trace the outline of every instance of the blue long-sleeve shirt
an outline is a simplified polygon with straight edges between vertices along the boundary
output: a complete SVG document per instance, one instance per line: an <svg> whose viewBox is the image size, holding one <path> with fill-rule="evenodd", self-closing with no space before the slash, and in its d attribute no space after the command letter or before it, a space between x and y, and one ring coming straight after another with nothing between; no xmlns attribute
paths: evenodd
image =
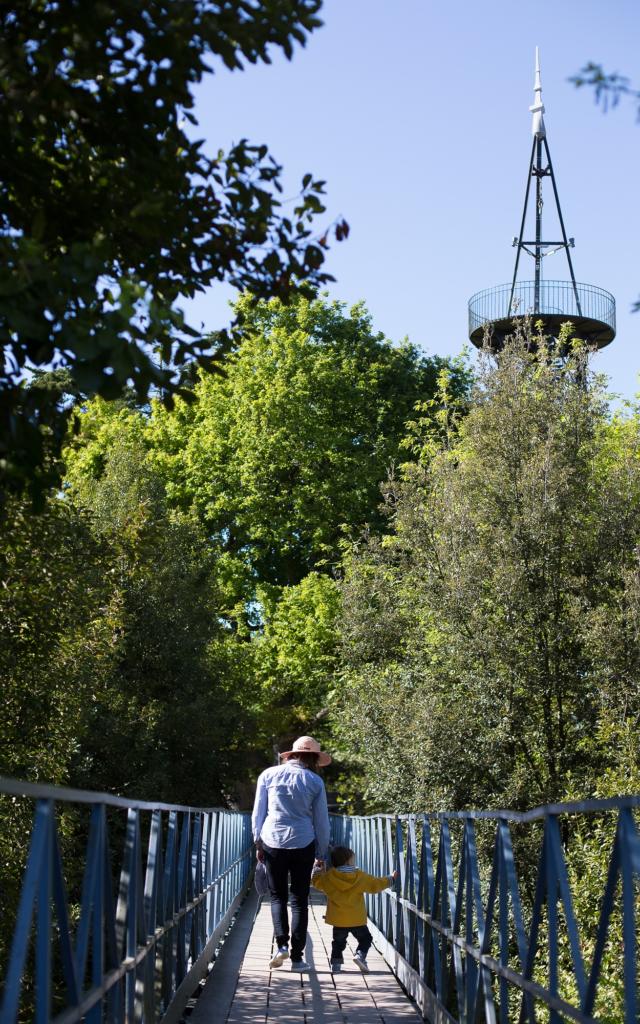
<svg viewBox="0 0 640 1024"><path fill-rule="evenodd" d="M266 769L258 778L252 818L252 826L254 841L261 839L267 846L288 849L305 847L315 840L316 859L325 859L329 843L330 831L325 787L321 778L314 772L294 760Z"/></svg>

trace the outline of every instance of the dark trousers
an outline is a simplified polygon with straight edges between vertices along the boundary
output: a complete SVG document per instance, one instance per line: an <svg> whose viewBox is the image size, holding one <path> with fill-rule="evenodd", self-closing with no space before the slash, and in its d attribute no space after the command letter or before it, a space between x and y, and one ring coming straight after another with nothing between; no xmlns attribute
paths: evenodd
<svg viewBox="0 0 640 1024"><path fill-rule="evenodd" d="M345 949L349 933L353 935L357 942L357 950L365 959L372 943L372 937L367 925L361 925L352 927L333 927L333 934L331 956L331 960L335 962L342 962Z"/></svg>
<svg viewBox="0 0 640 1024"><path fill-rule="evenodd" d="M290 880L291 926L291 959L296 962L302 959L306 942L308 921L308 903L312 868L315 857L315 840L306 847L293 849L273 848L263 844L265 863L271 898L271 908L274 932L278 946L289 945L289 925L287 907Z"/></svg>

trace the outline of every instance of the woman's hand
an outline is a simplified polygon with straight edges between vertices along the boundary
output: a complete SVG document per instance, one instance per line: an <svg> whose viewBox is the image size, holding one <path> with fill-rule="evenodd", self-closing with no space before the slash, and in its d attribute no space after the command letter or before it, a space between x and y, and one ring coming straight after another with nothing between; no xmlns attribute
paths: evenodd
<svg viewBox="0 0 640 1024"><path fill-rule="evenodd" d="M322 859L316 859L314 862L313 869L314 871L319 870L324 870L325 865L325 861Z"/></svg>
<svg viewBox="0 0 640 1024"><path fill-rule="evenodd" d="M255 845L256 845L256 856L258 861L264 862L265 858L264 852L262 846L262 841L258 840Z"/></svg>

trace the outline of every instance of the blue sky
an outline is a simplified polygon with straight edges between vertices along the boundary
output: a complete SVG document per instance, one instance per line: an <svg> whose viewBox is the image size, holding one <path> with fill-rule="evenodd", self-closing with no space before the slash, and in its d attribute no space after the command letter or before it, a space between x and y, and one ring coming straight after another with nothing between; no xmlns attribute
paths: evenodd
<svg viewBox="0 0 640 1024"><path fill-rule="evenodd" d="M456 354L466 342L467 300L475 291L510 280L514 257L511 240L518 232L530 153L535 45L540 46L545 123L567 231L577 242L572 254L577 280L607 288L617 299L618 336L596 359L595 366L610 375L612 391L631 398L640 388L640 315L629 312L640 293L640 189L640 128L633 105L624 103L604 116L589 90L577 90L567 79L591 59L629 76L640 89L640 5L634 0L539 0L531 4L510 0L435 2L428 0L324 0L323 25L289 63L277 52L271 65L209 76L196 93L198 132L210 153L243 137L268 144L273 155L285 166L285 184L292 194L305 171L327 180L327 223L340 214L351 224L350 238L332 247L326 267L336 278L329 294L350 303L365 299L377 329L396 341L405 336L429 353ZM213 329L227 322L230 291L218 286L187 306L190 318ZM563 253L548 258L546 277L568 277ZM554 209L549 191L544 214Z"/></svg>

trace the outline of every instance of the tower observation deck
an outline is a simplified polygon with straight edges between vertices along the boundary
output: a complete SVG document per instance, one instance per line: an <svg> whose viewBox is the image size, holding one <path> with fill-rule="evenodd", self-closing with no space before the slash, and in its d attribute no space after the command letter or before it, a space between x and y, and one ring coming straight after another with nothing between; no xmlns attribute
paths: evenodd
<svg viewBox="0 0 640 1024"><path fill-rule="evenodd" d="M566 234L543 116L545 109L542 102L539 56L536 48L536 61L532 128L533 140L519 236L513 239L516 258L511 282L485 289L473 295L469 301L469 338L478 348L487 344L491 350L498 351L503 347L505 338L514 331L514 321L529 315L535 322L542 321L545 334L557 339L562 324L570 320L573 326L572 336L581 338L594 348L602 348L612 341L616 334L614 297L602 288L576 281L570 251L574 246L574 239ZM542 232L543 184L545 178L550 178L559 224L559 239L546 241ZM546 280L543 275L543 259L561 250L565 252L570 280ZM525 238L532 179L535 179L535 224L532 239ZM518 280L518 273L522 251L534 260L534 280Z"/></svg>

